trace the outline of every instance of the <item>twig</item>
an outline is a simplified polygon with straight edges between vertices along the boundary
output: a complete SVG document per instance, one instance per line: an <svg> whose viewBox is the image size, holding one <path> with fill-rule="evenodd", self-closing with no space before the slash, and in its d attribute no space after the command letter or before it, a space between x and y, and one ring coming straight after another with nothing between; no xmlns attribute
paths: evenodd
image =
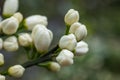
<svg viewBox="0 0 120 80"><path fill-rule="evenodd" d="M55 51L59 48L58 45L57 46L44 55L43 56L33 60L27 62L22 65L25 69L26 68L39 64L39 63L47 61L52 59L52 55L54 52Z"/></svg>

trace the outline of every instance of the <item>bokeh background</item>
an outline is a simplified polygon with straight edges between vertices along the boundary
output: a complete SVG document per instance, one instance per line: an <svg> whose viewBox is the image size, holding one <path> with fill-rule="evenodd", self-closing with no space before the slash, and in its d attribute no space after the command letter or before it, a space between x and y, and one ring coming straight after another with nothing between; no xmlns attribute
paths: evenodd
<svg viewBox="0 0 120 80"><path fill-rule="evenodd" d="M89 45L89 51L87 55L76 57L74 59L74 64L70 66L64 67L63 66L59 73L58 71L57 73L51 72L44 68L32 67L27 69L23 77L19 79L9 78L6 79L9 80L58 80L120 80L120 0L19 0L20 4L19 11L24 14L24 18L31 15L38 14L44 15L48 17L48 28L52 30L54 34L54 39L52 45L53 46L57 44L60 38L64 33L65 31L64 16L68 10L72 8L78 10L80 14L80 22L86 25L88 30L88 35L86 39L84 39ZM21 63L25 61L24 54L22 51L19 51L19 54L14 53L10 54L5 53L8 60L5 65L8 66L8 64L15 64L17 60L17 62ZM20 55L23 54L22 56Z"/></svg>

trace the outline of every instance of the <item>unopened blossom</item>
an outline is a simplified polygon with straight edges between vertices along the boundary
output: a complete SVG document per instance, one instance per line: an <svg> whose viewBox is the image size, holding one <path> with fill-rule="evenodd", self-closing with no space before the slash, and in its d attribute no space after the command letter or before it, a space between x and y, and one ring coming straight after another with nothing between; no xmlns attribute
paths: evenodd
<svg viewBox="0 0 120 80"><path fill-rule="evenodd" d="M85 25L78 22L74 22L76 23L73 23L70 27L69 33L73 33L76 37L77 41L79 41L83 39L83 38L87 36L87 30Z"/></svg>
<svg viewBox="0 0 120 80"><path fill-rule="evenodd" d="M61 65L63 66L67 66L73 64L73 58L74 56L72 52L68 50L64 49L63 49L56 58L57 62Z"/></svg>
<svg viewBox="0 0 120 80"><path fill-rule="evenodd" d="M18 9L19 5L19 0L5 0L3 8L3 15L6 16L10 16L14 14Z"/></svg>
<svg viewBox="0 0 120 80"><path fill-rule="evenodd" d="M10 36L12 37L8 37L7 40L6 38L3 44L4 49L7 51L14 51L18 50L19 46L18 45L17 38L14 36Z"/></svg>
<svg viewBox="0 0 120 80"><path fill-rule="evenodd" d="M31 35L33 39L33 42L38 52L43 53L47 51L48 51L48 49L50 45L53 38L53 35L51 31L47 29L44 25L39 25L41 24L37 25L36 25L32 31L32 34Z"/></svg>
<svg viewBox="0 0 120 80"><path fill-rule="evenodd" d="M79 15L78 11L74 10L75 9L70 9L66 14L64 20L67 25L72 25L74 23L79 21Z"/></svg>
<svg viewBox="0 0 120 80"><path fill-rule="evenodd" d="M15 66L11 66L8 70L9 75L13 76L14 77L18 78L22 76L25 70L25 68L20 65L13 65Z"/></svg>
<svg viewBox="0 0 120 80"><path fill-rule="evenodd" d="M47 17L46 16L38 15L34 15L30 16L26 18L24 24L27 28L28 30L32 30L37 24L41 24L42 25L47 26L48 22L47 21Z"/></svg>
<svg viewBox="0 0 120 80"><path fill-rule="evenodd" d="M21 33L20 35L19 33L18 40L20 45L26 47L32 45L32 41L33 43L31 35L27 33Z"/></svg>
<svg viewBox="0 0 120 80"><path fill-rule="evenodd" d="M86 37L87 35L87 30L85 25L81 25L81 27L80 27L76 30L75 34L77 41L79 41Z"/></svg>
<svg viewBox="0 0 120 80"><path fill-rule="evenodd" d="M58 72L59 71L61 67L60 66L57 62L50 62L49 68L51 71Z"/></svg>
<svg viewBox="0 0 120 80"><path fill-rule="evenodd" d="M0 80L5 80L5 76L4 75L0 75Z"/></svg>
<svg viewBox="0 0 120 80"><path fill-rule="evenodd" d="M18 20L14 17L9 17L11 18L8 18L4 20L1 22L2 30L4 34L11 35L17 32L19 25L19 24Z"/></svg>
<svg viewBox="0 0 120 80"><path fill-rule="evenodd" d="M78 42L76 47L75 50L75 55L79 56L82 55L86 54L88 51L89 50L88 45L86 42L82 41L81 41L79 42Z"/></svg>
<svg viewBox="0 0 120 80"><path fill-rule="evenodd" d="M16 13L12 16L15 17L19 22L20 23L23 19L23 15L19 12Z"/></svg>
<svg viewBox="0 0 120 80"><path fill-rule="evenodd" d="M73 33L74 34L78 28L82 25L80 22L76 22L74 23L70 26L69 33Z"/></svg>
<svg viewBox="0 0 120 80"><path fill-rule="evenodd" d="M67 49L71 51L74 49L77 43L76 39L74 35L75 34L68 34L70 35L66 35L62 36L59 42L59 47L62 49Z"/></svg>
<svg viewBox="0 0 120 80"><path fill-rule="evenodd" d="M4 56L1 52L0 55L0 66L4 64Z"/></svg>

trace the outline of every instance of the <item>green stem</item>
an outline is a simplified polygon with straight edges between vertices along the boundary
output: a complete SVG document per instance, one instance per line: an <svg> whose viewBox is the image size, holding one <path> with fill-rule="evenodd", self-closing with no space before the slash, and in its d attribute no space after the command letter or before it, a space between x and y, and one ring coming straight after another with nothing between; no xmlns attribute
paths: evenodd
<svg viewBox="0 0 120 80"><path fill-rule="evenodd" d="M37 59L36 58L40 57L40 53L38 52L36 52L33 57L33 59Z"/></svg>
<svg viewBox="0 0 120 80"><path fill-rule="evenodd" d="M60 47L58 45L55 47L47 53L41 57L44 57L48 55L52 54Z"/></svg>
<svg viewBox="0 0 120 80"><path fill-rule="evenodd" d="M35 59L35 55L38 54L38 53L33 45L31 45L30 49L31 51L29 53L30 57L30 61L31 60Z"/></svg>
<svg viewBox="0 0 120 80"><path fill-rule="evenodd" d="M6 76L4 75L9 75L7 70L5 70L5 71L0 73L0 74Z"/></svg>
<svg viewBox="0 0 120 80"><path fill-rule="evenodd" d="M30 48L28 47L24 47L25 51L26 51L27 57L29 60L31 59L30 54Z"/></svg>
<svg viewBox="0 0 120 80"><path fill-rule="evenodd" d="M66 28L65 35L69 34L69 32L70 26L68 25L66 25Z"/></svg>
<svg viewBox="0 0 120 80"><path fill-rule="evenodd" d="M39 63L43 62L48 61L51 59L51 56L47 56L42 58L40 57L34 60L30 61L27 62L22 65L24 68L27 68L38 64Z"/></svg>
<svg viewBox="0 0 120 80"><path fill-rule="evenodd" d="M27 62L22 65L24 68L27 68L38 64L46 61L52 60L53 54L59 47L58 48L58 44L57 46L44 55L41 57L41 56L33 60Z"/></svg>
<svg viewBox="0 0 120 80"><path fill-rule="evenodd" d="M55 51L59 49L58 45L55 47L47 53L41 57L41 56L37 58L30 61L28 61L21 65L25 68L26 68L37 65L40 63L46 62L47 61L51 61L53 59L51 58L57 55L53 54ZM4 71L0 73L2 75L9 75L7 70ZM27 50L28 52L28 48L24 48Z"/></svg>

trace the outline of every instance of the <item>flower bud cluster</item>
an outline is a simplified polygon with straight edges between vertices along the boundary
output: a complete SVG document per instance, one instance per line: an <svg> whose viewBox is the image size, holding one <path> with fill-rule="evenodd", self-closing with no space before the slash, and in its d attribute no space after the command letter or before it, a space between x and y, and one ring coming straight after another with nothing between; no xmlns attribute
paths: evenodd
<svg viewBox="0 0 120 80"><path fill-rule="evenodd" d="M32 45L34 45L36 49L39 53L43 53L47 52L49 47L51 43L53 38L53 34L51 30L47 29L47 27L46 27L48 23L47 21L47 17L39 15L34 15L27 17L24 21L24 22L23 26L27 27L26 31L27 30L31 31L31 33L24 32L17 34L16 34L19 30L20 24L23 20L23 15L21 13L17 12L18 13L14 13L12 17L7 18L0 22L0 33L6 35L10 36L9 37L4 39L4 42L0 37L0 49L4 48L7 51L15 51L19 49L19 45L24 47L28 47ZM13 36L14 34L18 36Z"/></svg>
<svg viewBox="0 0 120 80"><path fill-rule="evenodd" d="M0 34L5 35L8 37L2 38L1 36L0 41L0 50L4 49L5 50L9 52L17 51L19 48L19 46L28 47L32 46L32 48L35 47L37 52L41 53L45 53L47 52L49 47L51 43L53 38L53 34L51 30L47 29L47 27L46 27L48 23L47 22L47 18L45 16L37 15L31 16L27 18L24 20L25 22L24 26L28 28L26 29L32 32L31 33L25 32L17 33L19 30L20 23L23 21L23 15L21 13L17 12L18 13L14 13L12 17L7 18L0 22ZM13 65L15 66L11 66L8 70L8 74L14 77L18 78L22 76L25 70L25 68L23 66L19 65ZM60 65L56 62L52 62L50 63L48 68L52 71L59 71L60 69ZM0 65L1 67L4 63L4 57L2 53L0 53ZM0 76L0 80L5 80L5 76L1 75Z"/></svg>
<svg viewBox="0 0 120 80"><path fill-rule="evenodd" d="M10 35L7 37L3 40L4 39L0 38L0 50L4 48L6 51L14 51L18 50L19 46L18 44L17 37L15 36L11 36L17 32L19 25L18 19L12 16L12 17L6 19L1 22L0 21L1 33L2 34Z"/></svg>
<svg viewBox="0 0 120 80"><path fill-rule="evenodd" d="M18 12L19 13L16 13L12 16L8 18L3 20L3 21L0 22L0 33L2 33L2 32L7 35L11 35L16 33L18 30L20 22L23 20L23 15L22 14Z"/></svg>
<svg viewBox="0 0 120 80"><path fill-rule="evenodd" d="M19 25L22 20L23 20L23 16L22 14L18 12L16 14L17 9L18 11L18 6L19 0L5 0L3 8L3 13L2 13L4 17L9 17L5 19L2 21L1 19L0 24L0 34L4 35L8 35L7 37L5 36L5 38L2 38L1 36L0 41L0 50L3 49L5 49L7 51L14 51L18 50L19 47L17 37L12 34L14 34L18 31ZM14 77L21 77L23 74L25 70L21 65L16 65L11 67L6 72L10 73L8 74L10 75ZM4 63L4 57L2 53L0 53L0 65L1 67ZM4 73L2 76L0 73L0 80L5 80L5 78L4 74L6 74L8 73Z"/></svg>
<svg viewBox="0 0 120 80"><path fill-rule="evenodd" d="M70 9L66 14L64 19L67 26L69 30L67 34L67 35L62 36L59 42L59 47L62 49L59 54L56 58L57 62L63 66L64 66L68 65L73 64L73 59L74 55L77 56L82 55L88 52L88 47L87 43L83 42L85 41L80 41L82 40L86 37L87 33L87 30L85 25L80 23L79 21L78 23L79 19L79 15L78 11L74 10L75 9Z"/></svg>
<svg viewBox="0 0 120 80"><path fill-rule="evenodd" d="M49 69L50 70L55 72L60 70L61 66L66 66L70 65L74 63L74 59L73 61L74 56L79 56L87 53L88 51L88 45L86 42L82 41L87 35L87 30L85 25L78 22L79 20L79 12L73 9L70 9L66 14L64 18L64 20L67 26L66 32L60 39L57 47L60 46L56 50L52 52L47 54L48 51L51 43L53 39L53 35L52 31L47 28L48 23L47 18L46 16L38 15L33 15L28 17L23 20L23 16L21 13L17 12L16 12L18 8L18 0L6 0L4 5L3 14L3 15L7 16L11 16L7 18L0 22L0 35L1 33L4 37L5 34L5 38L2 38L1 36L0 41L0 50L3 49L10 52L16 51L20 48L18 47L21 46L26 50L29 48L30 51L25 51L28 52L28 56L29 56L29 52L31 53L33 62L37 62L33 60L39 60L37 59L42 57L44 63L44 59L47 57L51 59L45 60L47 63L41 64L40 63L40 67L41 65ZM13 65L15 66L11 66L8 70L8 74L11 76L18 78L22 76L25 70L25 66L19 65ZM1 67L4 63L4 57L2 53L0 53L0 65ZM5 77L2 75L0 75L0 80L5 80ZM14 6L10 3L14 3L12 2L16 3ZM55 60L52 58L55 57ZM50 60L49 62L46 61ZM46 54L48 55L43 55ZM22 27L21 25L22 23ZM9 11L10 10L12 11Z"/></svg>
<svg viewBox="0 0 120 80"><path fill-rule="evenodd" d="M32 54L34 51L34 54L38 52L41 56L41 53L45 53L47 52L49 47L51 43L53 38L53 34L52 31L47 28L47 24L48 24L47 18L46 16L38 15L33 15L28 17L23 20L23 15L19 12L15 12L18 10L18 6L19 0L5 0L3 11L3 16L5 16L5 20L4 18L1 22L0 20L0 33L2 37L3 34L3 37L4 37L5 34L5 38L3 38L1 37L0 40L0 50L3 49L9 52L17 51L19 48L19 46L31 48L35 48L37 50L32 51ZM15 5L12 4L15 3Z"/></svg>

